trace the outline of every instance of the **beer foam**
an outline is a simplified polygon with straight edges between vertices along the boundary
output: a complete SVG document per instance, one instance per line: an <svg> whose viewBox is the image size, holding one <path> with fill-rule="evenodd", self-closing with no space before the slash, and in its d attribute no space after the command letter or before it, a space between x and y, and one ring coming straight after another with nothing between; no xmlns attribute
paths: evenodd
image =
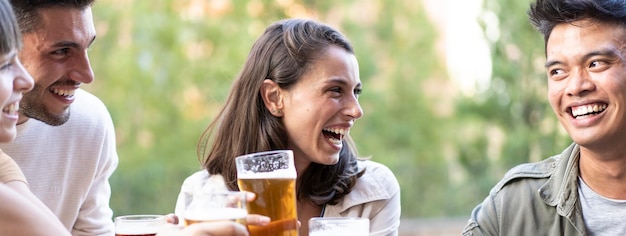
<svg viewBox="0 0 626 236"><path fill-rule="evenodd" d="M294 179L298 176L297 175L296 171L293 169L278 169L280 170L275 170L271 172L259 172L247 171L240 173L238 173L238 178L241 179Z"/></svg>
<svg viewBox="0 0 626 236"><path fill-rule="evenodd" d="M184 214L184 218L189 220L200 221L209 221L230 220L245 219L248 213L246 209L236 208L230 208L224 207L222 208L213 208L193 209L187 210Z"/></svg>

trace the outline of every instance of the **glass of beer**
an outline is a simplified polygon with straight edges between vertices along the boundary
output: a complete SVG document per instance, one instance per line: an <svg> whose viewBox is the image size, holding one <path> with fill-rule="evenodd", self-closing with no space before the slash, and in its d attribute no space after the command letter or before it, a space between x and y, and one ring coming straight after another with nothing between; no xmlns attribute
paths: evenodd
<svg viewBox="0 0 626 236"><path fill-rule="evenodd" d="M183 214L185 225L190 225L195 223L204 222L229 221L234 221L245 225L245 219L248 213L246 209L246 193L238 191L222 191L214 192L198 191L196 192L188 192L184 193L185 207L185 211Z"/></svg>
<svg viewBox="0 0 626 236"><path fill-rule="evenodd" d="M349 217L314 217L309 220L309 236L346 236L348 235L353 236L369 236L369 219L365 218Z"/></svg>
<svg viewBox="0 0 626 236"><path fill-rule="evenodd" d="M125 216L119 216L114 219L115 225L115 236L156 236L157 233L166 222L166 218L162 215L127 215Z"/></svg>
<svg viewBox="0 0 626 236"><path fill-rule="evenodd" d="M251 236L298 236L297 223L296 194L295 183L297 174L294 166L293 153L291 150L275 150L264 152L254 153L240 156L236 158L237 176L239 188L244 191L252 192L256 194L256 200L247 203L247 209L250 214L258 214L270 217L272 221L266 226L248 226L249 231Z"/></svg>

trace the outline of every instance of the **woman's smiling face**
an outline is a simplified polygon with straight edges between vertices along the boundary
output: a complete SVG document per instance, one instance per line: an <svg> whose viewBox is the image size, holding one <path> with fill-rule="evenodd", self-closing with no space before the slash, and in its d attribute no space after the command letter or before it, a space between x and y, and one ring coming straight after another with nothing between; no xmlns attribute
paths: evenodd
<svg viewBox="0 0 626 236"><path fill-rule="evenodd" d="M337 163L342 145L343 138L347 135L355 120L361 118L363 114L358 98L361 88L358 65L355 55L337 46L329 46L310 66L307 72L291 87L281 91L283 104L282 115L288 138L288 148L294 151L295 163L299 168L305 168L312 162L328 165Z"/></svg>
<svg viewBox="0 0 626 236"><path fill-rule="evenodd" d="M0 116L0 142L8 142L14 139L16 134L16 124L18 120L18 116L19 102L22 98L22 94L32 89L34 82L31 76L26 71L17 57L17 50L7 53L9 54L0 55L0 107L2 108L2 112Z"/></svg>

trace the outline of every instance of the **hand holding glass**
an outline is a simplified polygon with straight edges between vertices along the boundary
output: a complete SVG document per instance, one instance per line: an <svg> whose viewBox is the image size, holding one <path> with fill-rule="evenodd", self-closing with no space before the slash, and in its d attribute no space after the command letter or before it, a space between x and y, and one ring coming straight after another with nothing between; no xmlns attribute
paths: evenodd
<svg viewBox="0 0 626 236"><path fill-rule="evenodd" d="M244 224L248 213L246 209L246 192L234 191L206 192L199 191L194 193L190 192L185 193L185 212L183 217L184 219L185 225L189 225L200 222L233 221Z"/></svg>
<svg viewBox="0 0 626 236"><path fill-rule="evenodd" d="M248 210L250 214L257 214L267 216L271 218L271 223L266 226L249 226L248 228L251 236L298 236L297 226L296 195L295 188L296 172L293 157L293 152L290 150L276 150L266 152L254 153L237 157L236 161L238 184L241 190L255 193L257 197L254 201L248 203Z"/></svg>

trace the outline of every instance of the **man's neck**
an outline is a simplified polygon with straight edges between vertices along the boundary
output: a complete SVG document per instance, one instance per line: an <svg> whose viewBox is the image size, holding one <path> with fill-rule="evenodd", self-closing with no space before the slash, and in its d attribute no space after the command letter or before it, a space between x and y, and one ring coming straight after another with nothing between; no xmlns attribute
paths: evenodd
<svg viewBox="0 0 626 236"><path fill-rule="evenodd" d="M580 176L593 191L607 198L621 200L626 200L626 152L608 152L598 153L581 147L579 163L579 168Z"/></svg>
<svg viewBox="0 0 626 236"><path fill-rule="evenodd" d="M21 113L19 113L18 118L17 125L23 124L25 122L30 118L26 116Z"/></svg>

